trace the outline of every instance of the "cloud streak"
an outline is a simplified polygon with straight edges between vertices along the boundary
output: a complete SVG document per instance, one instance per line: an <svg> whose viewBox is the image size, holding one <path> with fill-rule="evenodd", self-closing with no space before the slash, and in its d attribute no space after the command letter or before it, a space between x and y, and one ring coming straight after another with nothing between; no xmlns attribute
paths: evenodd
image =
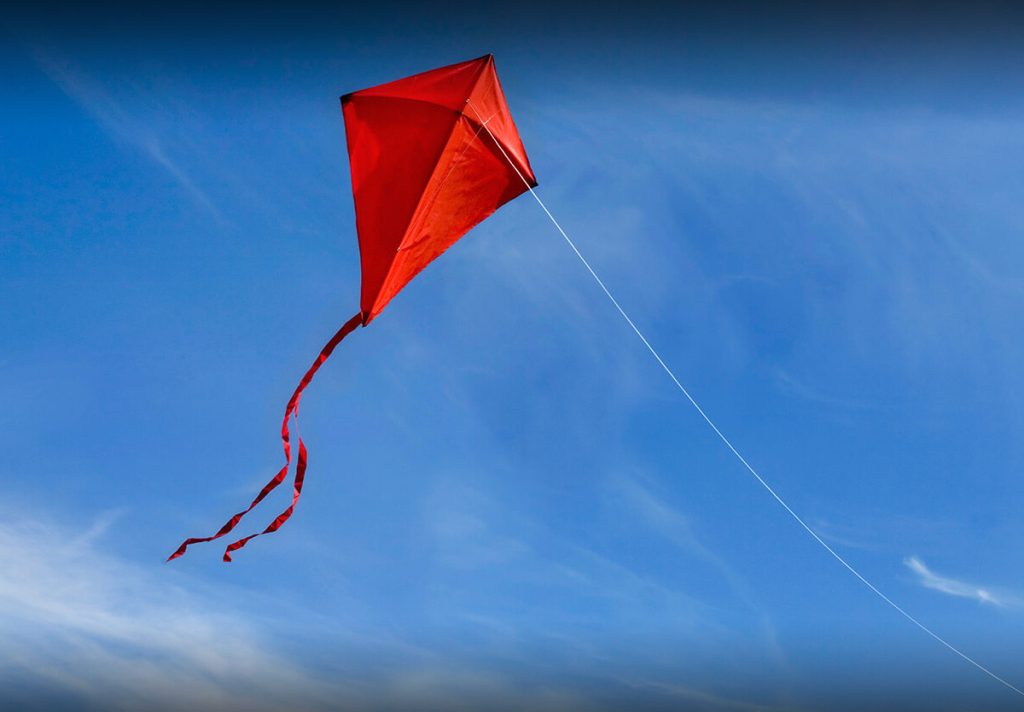
<svg viewBox="0 0 1024 712"><path fill-rule="evenodd" d="M918 576L918 582L924 587L956 597L971 599L980 603L1003 607L1020 605L1019 599L1005 594L994 592L990 589L981 587L971 583L940 575L930 569L917 557L912 556L905 559L904 564Z"/></svg>
<svg viewBox="0 0 1024 712"><path fill-rule="evenodd" d="M186 171L168 155L160 138L127 111L121 103L100 85L74 69L67 63L36 47L32 52L32 57L41 70L70 98L76 102L116 141L132 146L169 174L185 192L204 208L220 223L224 223L225 219L219 209Z"/></svg>
<svg viewBox="0 0 1024 712"><path fill-rule="evenodd" d="M764 645L777 665L784 668L789 665L778 640L774 625L768 615L763 611L746 579L736 571L725 560L702 543L696 536L687 517L635 480L622 476L613 481L613 486L623 497L623 501L641 518L644 523L679 549L690 553L713 567L727 583L737 598L757 616Z"/></svg>
<svg viewBox="0 0 1024 712"><path fill-rule="evenodd" d="M43 697L57 697L81 704L116 709L133 708L274 709L293 701L297 689L303 705L317 707L330 698L328 686L268 649L244 613L204 601L199 595L131 563L102 552L96 545L115 518L104 515L82 532L45 521L7 516L0 532L0 569L18 574L0 577L0 687L21 692L23 704L36 704Z"/></svg>
<svg viewBox="0 0 1024 712"><path fill-rule="evenodd" d="M319 628L318 639L325 648L298 650L285 631L275 629L275 619L260 613L265 603L281 609L280 603L247 592L251 605L239 608L237 591L204 585L167 567L147 568L109 552L108 534L121 525L118 512L105 513L79 528L0 510L0 570L17 573L0 578L0 685L11 708L47 708L263 710L400 709L590 709L618 695L671 708L679 701L698 703L701 709L755 709L759 706L692 686L694 676L644 657L654 667L639 679L597 643L594 650L574 636L549 636L575 663L563 662L565 680L538 671L536 651L523 644L514 621L497 620L502 628L468 646L444 642L422 647ZM664 613L691 614L689 603L618 565L581 551L573 560L586 570L564 572L574 586L591 586L616 599L616 607L640 597L646 605L674 602ZM447 540L489 536L482 519L462 518L449 523L438 535ZM512 565L530 551L517 549L496 560L460 561L459 566ZM459 600L445 616L455 621L457 611L472 617L472 600ZM467 630L489 626L482 615ZM608 688L586 682L597 677L608 681Z"/></svg>

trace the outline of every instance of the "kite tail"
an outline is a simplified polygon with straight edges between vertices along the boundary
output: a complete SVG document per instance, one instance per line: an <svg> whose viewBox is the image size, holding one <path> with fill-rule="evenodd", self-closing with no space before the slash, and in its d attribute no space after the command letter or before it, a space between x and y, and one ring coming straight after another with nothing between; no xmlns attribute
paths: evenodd
<svg viewBox="0 0 1024 712"><path fill-rule="evenodd" d="M291 452L289 420L293 415L297 416L299 403L303 392L321 366L329 357L338 344L362 322L362 313L358 313L347 321L327 343L302 378L288 402L282 423L281 436L286 461L283 467L262 489L247 508L233 516L212 536L186 539L173 554L168 557L167 562L184 555L187 548L193 544L212 541L232 531L246 514L247 514L284 481L291 462ZM302 490L307 462L307 451L300 437L298 441L298 452L291 504L262 532L245 537L229 545L224 554L223 559L226 563L232 561L230 553L243 547L252 539L262 534L272 533L278 529L291 517Z"/></svg>

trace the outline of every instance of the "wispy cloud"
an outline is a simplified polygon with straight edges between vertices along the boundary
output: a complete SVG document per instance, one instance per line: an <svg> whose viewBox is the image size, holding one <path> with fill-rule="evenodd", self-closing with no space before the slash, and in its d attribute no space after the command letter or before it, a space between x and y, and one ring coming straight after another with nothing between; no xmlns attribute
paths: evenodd
<svg viewBox="0 0 1024 712"><path fill-rule="evenodd" d="M686 551L709 564L728 584L736 597L758 616L763 642L777 664L783 667L789 665L779 644L773 623L760 607L748 582L721 557L710 549L697 538L687 517L662 498L634 479L619 477L613 481L613 488L623 496L623 501L651 528L681 550Z"/></svg>
<svg viewBox="0 0 1024 712"><path fill-rule="evenodd" d="M130 112L103 86L55 55L40 48L33 48L32 55L37 65L66 95L75 101L94 118L113 140L134 147L165 171L198 203L204 207L218 222L225 222L223 215L207 194L181 165L169 156L162 140L154 131Z"/></svg>
<svg viewBox="0 0 1024 712"><path fill-rule="evenodd" d="M293 607L251 592L242 597L227 584L213 586L172 567L142 565L110 552L110 536L125 525L118 511L107 512L80 526L61 524L49 518L0 510L0 570L11 573L0 578L0 685L12 706L60 705L109 709L427 709L558 709L595 707L605 693L583 680L542 678L537 671L536 650L522 642L517 621L499 617L494 633L459 644L404 645L400 639L372 639L331 627L331 621L318 618L317 649L297 652L296 639L284 634L283 617L296 624ZM585 550L566 553L569 563L543 557L526 542L505 536L483 516L448 516L431 522L444 546L439 560L451 566L519 568L517 582L528 589L532 569L540 566L544 590L584 589L581 594L607 596L620 610L627 601L637 608L654 606L665 615L661 627L683 618L700 625L692 603L679 594ZM617 671L618 660L597 643L555 634L544 638L570 654L587 680L599 675L622 693L643 701L696 700L706 709L745 708L743 704L688 685L695 679L664 663L651 670L641 683ZM469 548L469 559L457 556L458 543L481 539L483 544L504 544L503 554L490 559L476 545ZM457 598L443 614L453 621L459 612L472 617L474 598ZM489 626L487 604L468 630ZM481 498L476 508L488 509Z"/></svg>
<svg viewBox="0 0 1024 712"><path fill-rule="evenodd" d="M691 705L698 705L697 709L703 709L707 708L751 712L767 712L768 710L783 709L781 706L748 702L742 700L730 699L678 684L668 684L655 681L639 680L630 680L629 684L643 688L649 688L665 692L673 698L680 704ZM785 709L796 709L791 705L786 705Z"/></svg>
<svg viewBox="0 0 1024 712"><path fill-rule="evenodd" d="M781 368L775 368L775 377L780 391L787 395L823 405L843 409L861 409L870 408L874 405L860 399L837 396L814 387Z"/></svg>
<svg viewBox="0 0 1024 712"><path fill-rule="evenodd" d="M106 514L82 531L38 519L5 516L0 535L0 569L7 573L0 578L0 685L34 705L44 695L112 709L129 708L274 709L298 698L301 706L320 707L330 698L330 684L312 678L292 662L272 652L243 613L203 601L200 596L134 564L101 551L97 545L116 518Z"/></svg>
<svg viewBox="0 0 1024 712"><path fill-rule="evenodd" d="M1019 605L1020 599L1004 593L998 593L986 588L967 582L937 574L930 569L917 557L912 556L905 559L904 564L918 576L918 582L924 587L957 597L972 599L980 603L993 605L1001 607Z"/></svg>

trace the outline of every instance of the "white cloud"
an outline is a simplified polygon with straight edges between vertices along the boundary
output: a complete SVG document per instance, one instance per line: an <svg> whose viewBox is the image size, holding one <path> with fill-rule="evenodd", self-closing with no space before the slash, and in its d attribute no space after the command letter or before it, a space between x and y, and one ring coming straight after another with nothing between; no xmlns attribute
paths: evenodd
<svg viewBox="0 0 1024 712"><path fill-rule="evenodd" d="M973 599L983 604L989 604L1002 607L1019 603L1016 598L1003 594L969 583L937 574L928 568L925 563L916 557L912 556L904 560L905 565L918 576L918 582L924 587L958 597Z"/></svg>
<svg viewBox="0 0 1024 712"><path fill-rule="evenodd" d="M251 710L406 709L588 709L600 704L602 692L576 680L546 680L534 676L535 659L516 648L514 625L504 646L421 647L330 628L324 619L313 638L327 657L307 648L297 658L280 651L297 649L274 633L274 621L259 613L268 602L286 618L293 608L250 592L244 598L256 603L240 609L230 588L213 588L170 566L150 568L110 553L110 532L117 529L118 513L108 513L79 528L38 517L0 512L0 571L0 679L6 703L13 707L54 708ZM662 669L669 681L658 684L621 679L600 650L587 656L585 645L568 637L562 643L592 676L600 675L615 688L651 701L681 698L709 709L745 708L745 704L681 685L679 671ZM675 608L689 609L677 593L659 590L621 566L589 556L587 570L575 582L630 601L641 591L645 604L672 599ZM487 535L483 520L455 519L437 533L444 539ZM502 561L505 565L528 552L518 550Z"/></svg>
<svg viewBox="0 0 1024 712"><path fill-rule="evenodd" d="M320 707L330 698L328 685L311 678L290 661L272 652L243 612L212 606L199 595L170 582L180 575L161 576L100 550L97 545L113 518L102 517L84 532L28 517L6 516L0 539L0 639L0 686L22 696L23 704L37 704L41 696L73 699L77 705L95 705L111 709L165 709L191 707L201 709L272 709L297 702L293 696L300 690L299 706Z"/></svg>

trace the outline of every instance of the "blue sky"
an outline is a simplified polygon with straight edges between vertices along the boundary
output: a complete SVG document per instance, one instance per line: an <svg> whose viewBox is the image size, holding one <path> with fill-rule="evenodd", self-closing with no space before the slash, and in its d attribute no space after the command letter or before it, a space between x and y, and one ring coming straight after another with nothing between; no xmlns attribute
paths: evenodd
<svg viewBox="0 0 1024 712"><path fill-rule="evenodd" d="M1024 242L1020 44L1004 7L817 10L734 5L661 14L652 7L425 11L384 5L357 13L309 5L278 13L184 8L169 13L9 16L0 60L0 316L1 470L0 679L20 705L149 708L171 701L210 707L469 706L815 709L899 701L933 709L1012 706L1014 695L946 651L874 597L785 516L681 397L527 195L504 207L417 278L371 326L345 341L304 397L300 428L311 452L305 495L288 526L221 565L216 545L163 564L183 536L211 533L279 467L278 420L291 389L322 343L357 309L360 277L339 94L491 51L547 204L679 377L743 453L824 539L913 615L1010 682L1024 683L1023 373ZM251 515L247 532L273 518L285 494Z"/></svg>

